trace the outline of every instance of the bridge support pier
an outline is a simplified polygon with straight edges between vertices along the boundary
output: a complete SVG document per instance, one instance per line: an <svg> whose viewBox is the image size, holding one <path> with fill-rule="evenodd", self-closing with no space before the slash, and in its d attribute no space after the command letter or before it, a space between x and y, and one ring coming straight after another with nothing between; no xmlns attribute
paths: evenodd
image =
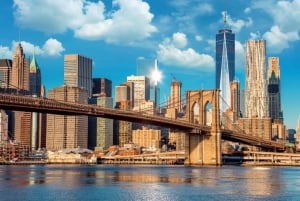
<svg viewBox="0 0 300 201"><path fill-rule="evenodd" d="M186 147L185 151L187 155L187 158L185 162L186 165L212 165L217 166L222 165L221 142L220 115L220 90L197 90L193 91L186 91L186 98L187 104L186 108L187 112L187 117L188 121L193 123L196 122L200 124L205 126L210 125L211 128L210 131L199 132L189 133L186 134ZM209 104L211 105L211 109L209 109ZM211 122L209 123L208 119L211 119ZM208 111L212 111L209 113Z"/></svg>
<svg viewBox="0 0 300 201"><path fill-rule="evenodd" d="M222 165L221 143L221 134L216 132L205 135L199 135L192 133L188 133L187 132L185 140L186 139L185 145L186 143L185 152L187 156L187 157L185 161L185 165L209 165L218 166Z"/></svg>

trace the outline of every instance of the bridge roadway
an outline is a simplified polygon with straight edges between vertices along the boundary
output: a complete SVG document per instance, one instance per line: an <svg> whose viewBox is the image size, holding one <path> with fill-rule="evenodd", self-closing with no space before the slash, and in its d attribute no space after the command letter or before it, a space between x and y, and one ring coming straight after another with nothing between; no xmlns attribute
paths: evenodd
<svg viewBox="0 0 300 201"><path fill-rule="evenodd" d="M94 105L67 102L44 98L38 98L27 95L10 94L6 93L0 93L0 109L4 109L8 110L34 112L64 115L84 115L100 117L127 121L160 126L186 132L191 132L199 134L209 134L211 130L211 127L198 124L191 123L187 121L175 119L172 119L156 115L151 115L140 112L125 110L106 108ZM271 149L271 148L284 150L284 144L273 141L263 140L260 138L243 134L241 131L236 131L221 129L222 139L239 142Z"/></svg>

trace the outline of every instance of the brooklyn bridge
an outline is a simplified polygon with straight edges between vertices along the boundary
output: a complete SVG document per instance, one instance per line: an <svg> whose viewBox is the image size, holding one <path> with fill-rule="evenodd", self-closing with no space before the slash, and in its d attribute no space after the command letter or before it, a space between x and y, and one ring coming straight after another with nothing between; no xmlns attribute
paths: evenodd
<svg viewBox="0 0 300 201"><path fill-rule="evenodd" d="M187 156L186 164L217 165L221 165L222 161L221 146L221 140L226 140L234 142L239 142L245 144L262 148L265 150L278 151L285 151L285 145L279 142L265 139L247 133L234 124L224 113L220 111L220 90L194 90L192 91L186 91L186 109L184 118L179 119L175 117L170 118L160 115L151 115L147 113L139 112L128 110L115 109L102 107L96 105L73 103L75 102L66 102L20 94L16 93L10 93L0 92L0 108L7 110L23 111L43 113L63 115L84 115L100 117L112 119L121 120L159 126L178 131L186 135L186 147L185 152ZM205 107L209 102L212 107L212 122L208 125L205 116L206 111ZM199 109L197 119L194 114L194 104L199 103ZM222 121L226 118L226 122Z"/></svg>

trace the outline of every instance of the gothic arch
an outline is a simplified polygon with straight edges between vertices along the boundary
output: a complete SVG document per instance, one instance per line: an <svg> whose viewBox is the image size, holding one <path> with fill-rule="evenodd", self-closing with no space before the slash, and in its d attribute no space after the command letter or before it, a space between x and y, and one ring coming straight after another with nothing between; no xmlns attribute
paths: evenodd
<svg viewBox="0 0 300 201"><path fill-rule="evenodd" d="M197 120L197 123L203 125L207 125L211 126L215 128L219 127L220 123L220 119L219 98L220 90L194 90L190 91L187 91L186 94L187 110L186 108L187 120L192 123L195 123L195 120Z"/></svg>

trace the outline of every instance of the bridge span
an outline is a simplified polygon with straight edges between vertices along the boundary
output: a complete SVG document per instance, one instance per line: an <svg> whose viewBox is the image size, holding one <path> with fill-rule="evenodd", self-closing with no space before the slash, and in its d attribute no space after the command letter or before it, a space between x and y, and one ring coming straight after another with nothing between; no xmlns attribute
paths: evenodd
<svg viewBox="0 0 300 201"><path fill-rule="evenodd" d="M219 98L219 90L202 90L200 91L187 91L187 103L186 120L168 118L156 115L151 115L139 112L126 110L106 108L95 105L83 104L59 101L45 98L38 98L30 96L15 94L0 93L0 108L8 110L23 111L45 113L63 115L84 115L100 117L127 121L160 126L180 131L184 133L188 136L186 141L189 145L186 151L191 164L210 164L221 165L221 139L233 141L275 150L284 150L285 146L281 143L273 141L264 140L254 136L246 135L242 130L228 130L221 128L220 123ZM212 103L212 124L208 127L201 117L195 124L192 109L194 102L201 100L206 103L208 101ZM200 113L204 111L203 106L199 108ZM194 96L199 98L194 100Z"/></svg>

